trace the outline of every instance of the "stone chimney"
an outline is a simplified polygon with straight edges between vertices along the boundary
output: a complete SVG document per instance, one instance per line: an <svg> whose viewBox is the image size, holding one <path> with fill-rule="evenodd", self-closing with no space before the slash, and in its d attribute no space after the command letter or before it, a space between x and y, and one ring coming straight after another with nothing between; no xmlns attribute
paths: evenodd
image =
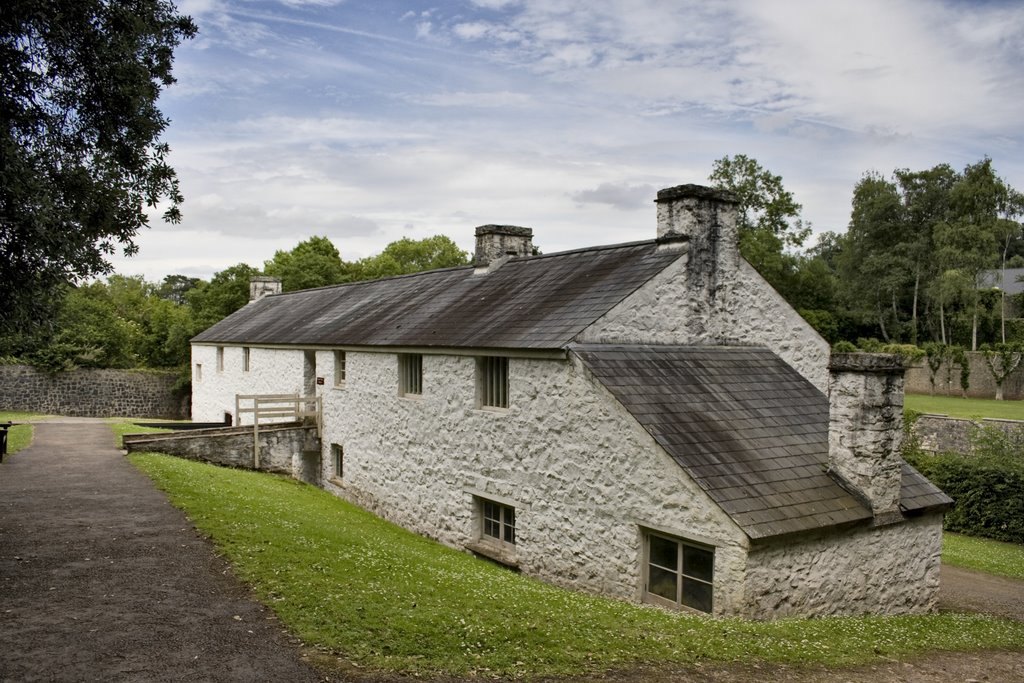
<svg viewBox="0 0 1024 683"><path fill-rule="evenodd" d="M829 471L849 490L865 499L878 521L899 516L903 431L904 366L901 356L891 354L839 353L831 355L829 389L830 411L829 434Z"/></svg>
<svg viewBox="0 0 1024 683"><path fill-rule="evenodd" d="M280 279L266 276L255 276L250 278L250 303L257 301L269 295L280 294L282 291L282 284Z"/></svg>
<svg viewBox="0 0 1024 683"><path fill-rule="evenodd" d="M731 280L739 265L737 214L738 199L730 192L692 184L687 184L659 190L657 194L657 241L666 248L687 246L688 252L687 278L694 294L707 302L713 301L719 289Z"/></svg>
<svg viewBox="0 0 1024 683"><path fill-rule="evenodd" d="M531 228L506 225L484 225L475 228L476 244L474 264L478 269L490 266L496 262L512 257L533 255L532 232Z"/></svg>

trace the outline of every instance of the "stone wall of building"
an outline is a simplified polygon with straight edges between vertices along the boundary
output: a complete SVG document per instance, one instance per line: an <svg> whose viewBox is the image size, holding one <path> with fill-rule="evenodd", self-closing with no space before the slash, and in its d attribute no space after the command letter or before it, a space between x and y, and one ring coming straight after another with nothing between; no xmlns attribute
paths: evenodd
<svg viewBox="0 0 1024 683"><path fill-rule="evenodd" d="M765 546L756 546L750 551L746 579L746 597L743 616L760 619L777 618L788 616L815 617L875 614L913 614L934 611L939 583L942 530L942 514L932 514L908 520L904 523L843 533L843 543L837 543L834 535L819 532L801 539L788 539Z"/></svg>
<svg viewBox="0 0 1024 683"><path fill-rule="evenodd" d="M697 305L697 300L686 284L688 256L684 256L642 286L583 332L578 339L583 343L738 344L762 346L770 349L793 367L823 392L827 392L828 376L827 367L830 350L827 342L782 299L749 264L741 260L736 271L722 281L712 305Z"/></svg>
<svg viewBox="0 0 1024 683"><path fill-rule="evenodd" d="M948 417L943 415L920 415L911 427L921 449L932 452L951 452L970 454L974 451L973 442L975 434L982 429L994 429L1002 432L1018 443L1024 443L1024 421L995 419L972 420Z"/></svg>
<svg viewBox="0 0 1024 683"><path fill-rule="evenodd" d="M177 375L172 372L143 370L99 369L82 369L54 374L45 373L24 365L2 365L0 369L0 409L7 410L86 417L142 417L172 419L186 419L188 415L188 394L176 389Z"/></svg>
<svg viewBox="0 0 1024 683"><path fill-rule="evenodd" d="M931 394L947 396L961 396L959 366L944 363L936 374L936 380L934 390L931 384L930 372L925 362L921 361L908 369L906 375L906 393ZM978 398L994 398L996 394L996 384L981 352L968 352L970 370L968 396ZM1004 400L1024 400L1024 366L1007 376L1003 384Z"/></svg>
<svg viewBox="0 0 1024 683"><path fill-rule="evenodd" d="M128 452L157 452L219 465L254 470L254 440L252 427L228 427L165 433L150 433L124 436L123 443ZM316 427L292 424L259 429L260 459L258 470L284 474L312 483L318 483L316 473L307 472L305 454L312 453L319 457L320 444L316 436Z"/></svg>
<svg viewBox="0 0 1024 683"><path fill-rule="evenodd" d="M304 368L305 355L303 351L251 347L249 351L249 371L243 369L243 346L220 346L192 344L192 419L199 421L222 422L227 414L232 416L232 424L252 424L251 416L243 415L241 421L235 413L235 394L304 394L308 372L315 373L315 368ZM222 359L222 367L218 370L218 352Z"/></svg>

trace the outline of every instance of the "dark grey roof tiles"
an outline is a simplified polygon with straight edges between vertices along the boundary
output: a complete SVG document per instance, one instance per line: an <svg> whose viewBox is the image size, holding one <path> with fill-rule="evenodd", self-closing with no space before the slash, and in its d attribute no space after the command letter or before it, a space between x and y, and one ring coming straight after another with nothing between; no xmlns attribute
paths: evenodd
<svg viewBox="0 0 1024 683"><path fill-rule="evenodd" d="M572 345L571 349L664 449L753 540L871 519L871 511L828 476L828 399L785 362L766 349L740 347ZM946 496L905 464L902 495L904 511L940 504Z"/></svg>
<svg viewBox="0 0 1024 683"><path fill-rule="evenodd" d="M679 252L660 251L654 241L649 241L510 260L494 272L476 276L472 267L455 268L270 296L249 305L193 338L194 342L302 345L355 345L554 349L564 348L573 337L680 256Z"/></svg>

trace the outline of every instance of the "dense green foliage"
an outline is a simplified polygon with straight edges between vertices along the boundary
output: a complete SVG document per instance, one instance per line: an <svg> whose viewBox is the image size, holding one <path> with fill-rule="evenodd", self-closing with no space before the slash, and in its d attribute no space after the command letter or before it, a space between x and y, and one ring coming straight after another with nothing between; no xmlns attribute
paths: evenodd
<svg viewBox="0 0 1024 683"><path fill-rule="evenodd" d="M943 537L942 563L1022 580L1024 580L1024 545L1001 542L946 532Z"/></svg>
<svg viewBox="0 0 1024 683"><path fill-rule="evenodd" d="M147 223L147 209L167 201L165 220L177 222L181 198L175 173L167 163L168 147L159 140L168 122L155 105L162 90L174 82L171 72L173 49L197 31L190 18L179 14L170 0L67 0L60 2L5 0L0 16L0 250L4 260L0 273L0 326L23 329L50 320L67 285L111 271L106 256L119 247L129 254L135 250L134 237Z"/></svg>
<svg viewBox="0 0 1024 683"><path fill-rule="evenodd" d="M160 283L150 283L139 277L112 276L76 287L65 285L49 325L27 334L15 328L0 329L0 355L8 362L23 361L53 372L82 367L132 368L140 367L181 369L183 383L188 381L190 351L189 339L244 306L250 299L250 278L262 272L242 262L218 272L208 281L181 275L168 276ZM266 273L281 278L284 291L414 272L424 269L464 265L468 256L447 237L437 236L418 240L404 238L388 245L381 254L350 262L342 261L335 246L325 237L312 237L289 251L279 251L265 265Z"/></svg>
<svg viewBox="0 0 1024 683"><path fill-rule="evenodd" d="M501 677L534 677L707 660L721 661L847 664L937 649L1024 648L1024 624L985 617L947 614L920 617L793 619L769 623L720 620L651 608L564 590L522 576L398 528L322 490L281 477L219 467L153 454L129 455L214 542L233 565L234 570L301 640L359 666L422 675Z"/></svg>
<svg viewBox="0 0 1024 683"><path fill-rule="evenodd" d="M949 531L1020 544L1024 543L1024 435L1012 436L992 427L976 427L971 439L974 452L969 454L951 453L930 454L919 450L911 442L904 455L905 459L951 497L955 504L945 517L944 528Z"/></svg>

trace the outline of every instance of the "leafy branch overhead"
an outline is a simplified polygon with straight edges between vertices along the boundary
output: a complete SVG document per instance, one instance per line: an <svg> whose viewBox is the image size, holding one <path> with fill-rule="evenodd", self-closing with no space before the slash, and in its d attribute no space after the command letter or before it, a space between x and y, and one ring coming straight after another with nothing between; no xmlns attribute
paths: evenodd
<svg viewBox="0 0 1024 683"><path fill-rule="evenodd" d="M119 248L129 255L137 249L133 238L147 223L147 210L165 204L164 220L178 222L182 198L175 172L167 163L169 148L160 138L169 123L156 106L162 90L173 83L172 54L181 41L193 37L198 29L189 17L179 14L170 0L69 0L62 2L5 0L0 17L0 249L5 255L5 266L0 272L0 324L26 325L53 314L48 304L64 284L111 271L107 257Z"/></svg>

